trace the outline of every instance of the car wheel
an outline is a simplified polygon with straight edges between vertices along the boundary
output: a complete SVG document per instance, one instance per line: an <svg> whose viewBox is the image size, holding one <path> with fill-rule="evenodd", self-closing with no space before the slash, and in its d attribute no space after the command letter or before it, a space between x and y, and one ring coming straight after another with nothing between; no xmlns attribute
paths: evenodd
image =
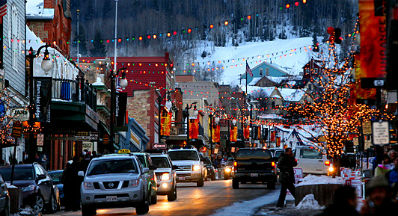
<svg viewBox="0 0 398 216"><path fill-rule="evenodd" d="M275 189L275 182L268 182L267 185L267 189Z"/></svg>
<svg viewBox="0 0 398 216"><path fill-rule="evenodd" d="M204 180L202 176L199 181L197 183L197 187L203 187L204 185Z"/></svg>
<svg viewBox="0 0 398 216"><path fill-rule="evenodd" d="M177 198L177 189L174 185L174 190L170 192L167 196L168 196L167 199L168 197L168 201L175 201Z"/></svg>
<svg viewBox="0 0 398 216"><path fill-rule="evenodd" d="M152 196L151 194L151 204L156 204L157 202L157 196L156 192L152 191L151 192Z"/></svg>
<svg viewBox="0 0 398 216"><path fill-rule="evenodd" d="M91 216L96 215L96 208L92 206L84 205L82 205L82 216Z"/></svg>
<svg viewBox="0 0 398 216"><path fill-rule="evenodd" d="M6 206L4 208L2 212L0 212L0 216L9 216L10 214L10 202L8 199L6 202Z"/></svg>
<svg viewBox="0 0 398 216"><path fill-rule="evenodd" d="M142 215L148 213L149 211L150 196L147 197L149 198L143 199L143 201L137 206L136 207L136 212L138 215Z"/></svg>
<svg viewBox="0 0 398 216"><path fill-rule="evenodd" d="M239 189L239 181L235 179L232 179L232 185L233 189Z"/></svg>
<svg viewBox="0 0 398 216"><path fill-rule="evenodd" d="M43 197L39 194L38 193L35 197L35 198L33 206L33 210L35 214L38 214L43 212L44 206L44 201Z"/></svg>
<svg viewBox="0 0 398 216"><path fill-rule="evenodd" d="M56 197L54 193L52 193L49 204L48 204L46 208L49 213L55 213L59 208L59 207Z"/></svg>

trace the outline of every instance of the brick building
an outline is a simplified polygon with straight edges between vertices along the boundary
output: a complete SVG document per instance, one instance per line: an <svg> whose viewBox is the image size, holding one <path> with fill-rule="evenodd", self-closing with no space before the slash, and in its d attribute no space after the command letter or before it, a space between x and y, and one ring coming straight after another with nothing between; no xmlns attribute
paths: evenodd
<svg viewBox="0 0 398 216"><path fill-rule="evenodd" d="M26 7L26 16L27 24L29 27L43 42L50 43L58 49L63 55L68 57L70 52L70 47L69 45L71 33L71 23L70 0L27 0Z"/></svg>

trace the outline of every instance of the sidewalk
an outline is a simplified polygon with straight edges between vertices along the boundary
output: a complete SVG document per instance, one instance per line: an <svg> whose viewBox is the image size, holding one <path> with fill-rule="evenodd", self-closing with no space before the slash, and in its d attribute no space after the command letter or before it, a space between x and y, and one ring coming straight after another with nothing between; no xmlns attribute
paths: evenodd
<svg viewBox="0 0 398 216"><path fill-rule="evenodd" d="M297 209L294 204L294 200L293 199L289 199L288 201L287 199L286 207L284 208L280 208L276 207L276 202L274 203L265 205L259 208L253 215L254 216L277 216L281 215L286 216L313 216L318 214L322 212L322 210L306 209Z"/></svg>

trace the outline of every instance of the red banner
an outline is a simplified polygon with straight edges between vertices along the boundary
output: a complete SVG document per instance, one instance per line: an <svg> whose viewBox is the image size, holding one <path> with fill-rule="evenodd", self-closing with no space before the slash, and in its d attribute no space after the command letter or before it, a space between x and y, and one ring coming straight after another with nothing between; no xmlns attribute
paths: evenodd
<svg viewBox="0 0 398 216"><path fill-rule="evenodd" d="M190 119L189 122L189 138L192 139L198 139L199 131L199 120L197 119Z"/></svg>
<svg viewBox="0 0 398 216"><path fill-rule="evenodd" d="M245 139L249 139L250 137L250 127L251 126L247 125L245 126L244 127L244 132L243 130L244 136Z"/></svg>
<svg viewBox="0 0 398 216"><path fill-rule="evenodd" d="M212 134L212 139L213 143L219 143L220 141L220 125L213 125Z"/></svg>
<svg viewBox="0 0 398 216"><path fill-rule="evenodd" d="M281 142L281 138L279 137L277 137L276 140L276 147L280 147Z"/></svg>
<svg viewBox="0 0 398 216"><path fill-rule="evenodd" d="M258 140L261 140L261 126L258 126L257 129L258 134L257 137Z"/></svg>
<svg viewBox="0 0 398 216"><path fill-rule="evenodd" d="M230 142L237 142L237 133L238 135L237 131L237 127L236 126L232 126L230 132Z"/></svg>
<svg viewBox="0 0 398 216"><path fill-rule="evenodd" d="M171 124L171 112L167 112L164 110L162 111L161 120L161 135L164 136L170 136Z"/></svg>
<svg viewBox="0 0 398 216"><path fill-rule="evenodd" d="M382 3L379 4L376 13L375 6L375 0L359 0L360 33L360 43L361 47L360 50L361 54L360 61L360 78L384 78L386 75L386 67L387 63L386 48L387 37L386 30L386 18L384 12L384 7Z"/></svg>
<svg viewBox="0 0 398 216"><path fill-rule="evenodd" d="M272 131L271 134L271 142L274 142L275 141L276 131Z"/></svg>

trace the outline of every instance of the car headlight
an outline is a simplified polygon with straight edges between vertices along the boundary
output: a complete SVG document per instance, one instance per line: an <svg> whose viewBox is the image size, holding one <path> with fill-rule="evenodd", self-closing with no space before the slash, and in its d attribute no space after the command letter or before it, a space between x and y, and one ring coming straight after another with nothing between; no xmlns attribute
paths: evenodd
<svg viewBox="0 0 398 216"><path fill-rule="evenodd" d="M163 181L169 181L170 179L170 174L168 173L163 173L161 176L160 180Z"/></svg>
<svg viewBox="0 0 398 216"><path fill-rule="evenodd" d="M30 185L26 187L24 187L22 191L26 192L30 191L34 191L36 187L35 185Z"/></svg>
<svg viewBox="0 0 398 216"><path fill-rule="evenodd" d="M130 186L133 187L137 187L139 185L140 181L139 179L133 179L135 180L130 180Z"/></svg>
<svg viewBox="0 0 398 216"><path fill-rule="evenodd" d="M334 172L334 170L335 170L333 166L331 166L328 168L329 172Z"/></svg>
<svg viewBox="0 0 398 216"><path fill-rule="evenodd" d="M200 165L194 165L192 168L193 171L200 171Z"/></svg>
<svg viewBox="0 0 398 216"><path fill-rule="evenodd" d="M232 171L230 167L226 167L225 169L225 173L226 172L228 173Z"/></svg>
<svg viewBox="0 0 398 216"><path fill-rule="evenodd" d="M83 186L84 184L84 189L89 190L95 189L94 188L94 186L92 182L84 182Z"/></svg>

